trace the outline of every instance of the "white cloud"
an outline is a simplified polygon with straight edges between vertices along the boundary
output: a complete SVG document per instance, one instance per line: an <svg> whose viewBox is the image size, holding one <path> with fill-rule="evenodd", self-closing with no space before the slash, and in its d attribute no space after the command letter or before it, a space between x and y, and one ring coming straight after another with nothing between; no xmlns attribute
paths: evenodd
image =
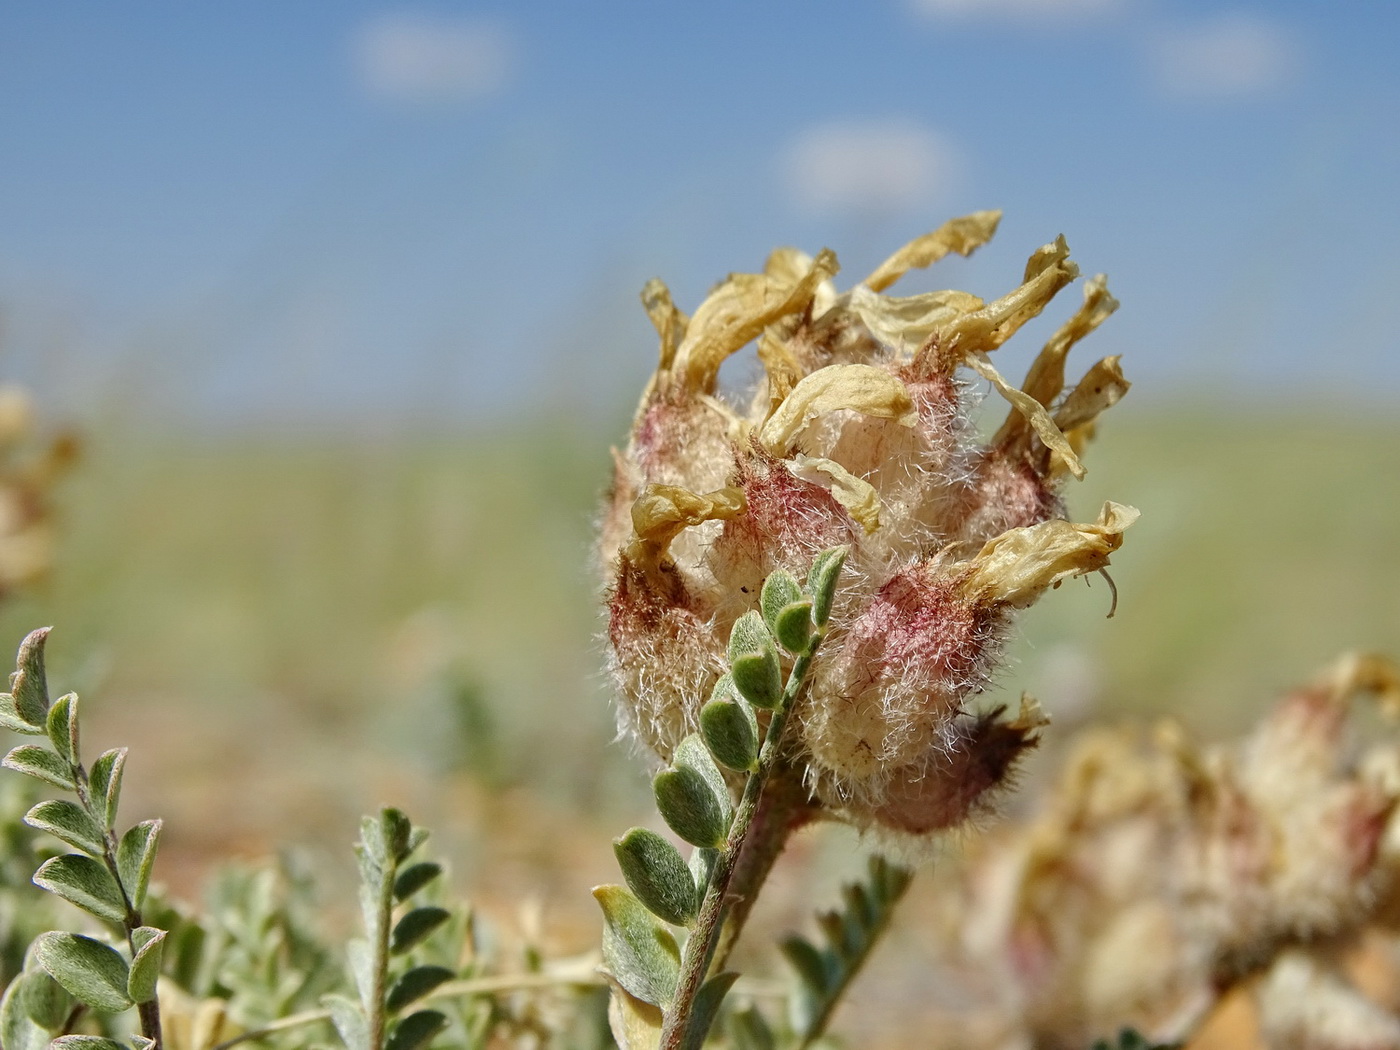
<svg viewBox="0 0 1400 1050"><path fill-rule="evenodd" d="M846 211L887 214L924 206L943 197L956 181L961 165L956 148L938 134L912 121L894 120L835 121L811 127L790 142L782 158L783 176L788 190L798 205L814 211Z"/></svg>
<svg viewBox="0 0 1400 1050"><path fill-rule="evenodd" d="M515 63L515 45L509 30L499 22L484 19L439 17L394 12L366 22L354 40L354 59L364 89L373 97L390 101L424 104L467 104L498 92L506 83Z"/></svg>
<svg viewBox="0 0 1400 1050"><path fill-rule="evenodd" d="M1125 0L908 0L909 6L916 14L929 18L968 21L980 21L1051 22L1082 19L1116 12L1125 6Z"/></svg>
<svg viewBox="0 0 1400 1050"><path fill-rule="evenodd" d="M1297 48L1291 36L1276 24L1255 14L1236 13L1220 15L1195 25L1159 30L1149 42L1150 71L1159 88L1168 95L1198 99L1244 97L1266 94L1286 85L1299 65Z"/></svg>

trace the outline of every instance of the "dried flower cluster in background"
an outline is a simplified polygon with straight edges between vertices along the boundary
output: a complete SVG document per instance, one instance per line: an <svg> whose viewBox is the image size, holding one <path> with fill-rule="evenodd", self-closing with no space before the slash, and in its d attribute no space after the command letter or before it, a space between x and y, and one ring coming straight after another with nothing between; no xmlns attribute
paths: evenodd
<svg viewBox="0 0 1400 1050"><path fill-rule="evenodd" d="M55 538L50 498L51 485L71 465L77 450L76 440L66 434L44 442L36 438L32 405L28 394L16 387L0 387L0 598L42 576L51 566Z"/></svg>
<svg viewBox="0 0 1400 1050"><path fill-rule="evenodd" d="M1199 746L1172 724L1163 724L1147 742L1131 730L1084 731L1037 820L1001 829L972 846L960 892L948 897L944 935L950 968L988 995L981 1021L993 1018L991 1038L955 1040L955 1046L1084 1047L1094 1038L1130 1023L1154 1039L1175 1040L1195 1030L1230 991L1246 987L1257 1000L1257 1026L1269 1047L1315 1050L1389 1050L1400 1047L1400 1023L1394 1015L1396 923L1400 915L1400 823L1400 744L1394 737L1356 751L1356 727L1370 712L1354 709L1357 695L1374 694L1391 717L1400 714L1400 668L1377 657L1349 656L1311 685L1291 693L1236 746ZM1368 999L1354 981L1358 957L1377 937L1388 945L1390 1001ZM978 1018L965 1016L950 1028L972 1026ZM1223 1045L1248 1045L1237 1031Z"/></svg>
<svg viewBox="0 0 1400 1050"><path fill-rule="evenodd" d="M1090 524L1066 521L1058 491L1065 475L1083 475L1078 455L1100 415L1128 390L1115 356L1100 361L1068 389L1064 369L1068 351L1117 308L1101 276L1085 282L1083 304L1041 350L1020 390L1003 379L988 357L1079 275L1062 237L1032 253L1020 285L991 303L956 290L895 297L883 293L911 269L928 266L952 252L969 254L993 235L1000 213L984 212L960 218L904 247L848 292L835 290L836 256L779 249L759 274L732 274L687 318L659 281L648 285L643 300L661 338L660 364L641 401L626 448L618 453L601 544L608 597L611 666L628 727L663 759L695 725L696 711L725 667L725 641L736 618L755 604L763 580L777 568L801 574L819 550L843 544L851 550L830 637L812 668L810 691L799 705L790 761L821 808L857 825L903 839L957 826L983 805L1045 721L1031 701L1012 719L968 710L994 668L1010 616L1062 580L1103 570L1137 511L1109 502ZM1013 407L991 442L979 439L971 417L972 391L964 369L988 381ZM719 393L723 361L755 339L763 375L740 406Z"/></svg>

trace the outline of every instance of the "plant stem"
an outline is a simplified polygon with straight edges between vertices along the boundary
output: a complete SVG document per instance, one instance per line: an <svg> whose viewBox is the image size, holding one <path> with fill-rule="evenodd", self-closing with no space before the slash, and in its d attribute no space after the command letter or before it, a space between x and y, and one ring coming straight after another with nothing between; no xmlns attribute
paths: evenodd
<svg viewBox="0 0 1400 1050"><path fill-rule="evenodd" d="M761 889L792 834L812 819L818 811L811 801L798 773L785 767L774 770L749 830L748 838L735 863L730 884L730 907L722 927L712 966L722 970L729 955L740 936Z"/></svg>
<svg viewBox="0 0 1400 1050"><path fill-rule="evenodd" d="M680 1050L685 1040L696 998L708 973L718 945L725 914L731 902L729 898L731 883L751 826L755 820L766 783L776 766L787 719L805 682L807 671L823 636L814 634L808 648L797 656L787 681L781 702L772 714L760 753L757 769L748 777L725 844L721 850L695 924L685 945L674 1002L665 1014L658 1050Z"/></svg>
<svg viewBox="0 0 1400 1050"><path fill-rule="evenodd" d="M370 931L373 938L371 946L373 954L373 977L370 1001L367 1005L371 1050L383 1050L387 1019L385 1004L389 958L389 945L394 899L393 890L398 863L391 857L380 884L374 930Z"/></svg>

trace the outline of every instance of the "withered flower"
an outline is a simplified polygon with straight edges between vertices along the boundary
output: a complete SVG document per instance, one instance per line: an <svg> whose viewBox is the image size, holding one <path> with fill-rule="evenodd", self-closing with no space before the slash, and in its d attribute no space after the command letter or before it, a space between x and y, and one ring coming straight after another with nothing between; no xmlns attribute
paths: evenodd
<svg viewBox="0 0 1400 1050"><path fill-rule="evenodd" d="M36 441L33 409L29 395L18 387L0 387L0 598L41 578L51 566L55 539L50 493L57 478L71 467L77 453L77 441L70 435L61 435L45 443Z"/></svg>
<svg viewBox="0 0 1400 1050"><path fill-rule="evenodd" d="M1044 346L1019 390L1002 378L989 356L1079 274L1062 237L1031 254L1021 285L992 302L955 290L893 298L884 292L911 269L930 265L953 251L967 256L992 236L1001 214L982 212L957 219L902 248L849 292L835 290L836 256L775 250L759 274L732 274L687 318L658 280L643 290L643 302L660 336L660 361L640 403L626 448L615 454L615 474L599 545L608 591L610 661L626 726L663 759L695 725L697 711L726 667L725 644L734 621L756 603L764 578L780 567L801 577L818 551L842 544L850 549L829 635L809 674L809 691L796 710L788 760L818 804L862 827L916 835L959 825L1006 776L1045 719L1029 701L1013 720L969 711L969 700L987 685L1011 617L1061 581L1104 569L1138 512L1109 502L1092 524L1065 521L1058 489L1065 474L1083 475L1079 454L1099 415L1128 389L1114 356L1100 361L1072 388L1065 390L1065 355L1117 307L1102 276L1085 282L1083 304ZM971 417L973 385L964 368L987 380L1013 407L991 442L979 439ZM717 383L722 362L755 340L763 377L746 399L725 398Z"/></svg>

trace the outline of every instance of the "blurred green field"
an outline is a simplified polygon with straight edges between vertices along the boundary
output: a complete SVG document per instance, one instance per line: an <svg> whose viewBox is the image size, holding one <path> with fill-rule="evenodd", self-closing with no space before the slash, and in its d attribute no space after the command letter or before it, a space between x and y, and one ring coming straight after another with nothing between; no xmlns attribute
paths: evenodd
<svg viewBox="0 0 1400 1050"><path fill-rule="evenodd" d="M601 675L589 547L593 509L608 472L608 436L545 425L510 431L373 442L305 437L149 439L121 429L89 434L84 462L61 490L63 542L49 583L0 610L7 645L37 624L56 624L50 647L54 685L86 696L85 721L96 744L133 746L128 782L134 817L158 811L168 819L167 879L192 879L211 860L305 839L331 851L352 838L354 815L388 801L408 806L421 822L438 826L467 870L500 885L581 896L592 875L611 877L606 839L646 811L643 778L614 731ZM1400 653L1400 422L1264 408L1247 413L1148 405L1119 409L1088 456L1089 479L1068 493L1073 514L1091 518L1104 497L1138 505L1144 514L1113 566L1121 601L1112 621L1104 582L1067 586L1026 615L997 695L1032 689L1064 726L1090 716L1175 713L1212 734L1238 726L1273 695L1351 646Z"/></svg>

